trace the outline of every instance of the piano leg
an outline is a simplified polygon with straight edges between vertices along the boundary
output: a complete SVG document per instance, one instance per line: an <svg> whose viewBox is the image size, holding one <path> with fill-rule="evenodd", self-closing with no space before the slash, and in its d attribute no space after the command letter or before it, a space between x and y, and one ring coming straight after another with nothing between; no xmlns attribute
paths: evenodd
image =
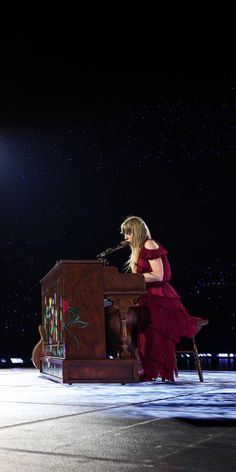
<svg viewBox="0 0 236 472"><path fill-rule="evenodd" d="M127 318L126 313L122 313L121 311L120 315L121 331L121 350L120 357L123 358L131 358L131 353L128 349L129 347L129 343L127 329Z"/></svg>

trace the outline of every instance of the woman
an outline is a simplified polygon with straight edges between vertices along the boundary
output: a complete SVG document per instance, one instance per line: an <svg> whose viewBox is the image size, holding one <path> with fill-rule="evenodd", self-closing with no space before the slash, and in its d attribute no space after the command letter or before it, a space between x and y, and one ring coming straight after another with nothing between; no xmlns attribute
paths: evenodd
<svg viewBox="0 0 236 472"><path fill-rule="evenodd" d="M179 296L169 283L171 276L171 270L167 255L167 250L153 239L147 226L141 218L134 216L130 216L121 225L121 230L131 249L131 255L127 265L132 272L138 272L143 274L146 283L147 293L137 300L137 305L129 310L127 326L136 347L141 364L140 375L140 380L151 380L157 377L169 380L174 380L174 373L176 369L175 348L181 337L194 337L202 326L209 322L190 315L181 302Z"/></svg>

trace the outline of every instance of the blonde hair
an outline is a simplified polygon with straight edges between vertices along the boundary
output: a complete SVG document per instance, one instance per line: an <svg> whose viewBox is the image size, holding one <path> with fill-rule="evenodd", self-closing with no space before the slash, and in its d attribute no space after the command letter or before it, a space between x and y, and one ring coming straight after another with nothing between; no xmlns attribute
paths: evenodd
<svg viewBox="0 0 236 472"><path fill-rule="evenodd" d="M131 256L127 262L127 268L133 272L137 272L137 262L140 251L146 240L151 239L151 235L149 229L144 221L140 217L134 216L130 216L125 219L121 225L121 233L132 234L131 252Z"/></svg>

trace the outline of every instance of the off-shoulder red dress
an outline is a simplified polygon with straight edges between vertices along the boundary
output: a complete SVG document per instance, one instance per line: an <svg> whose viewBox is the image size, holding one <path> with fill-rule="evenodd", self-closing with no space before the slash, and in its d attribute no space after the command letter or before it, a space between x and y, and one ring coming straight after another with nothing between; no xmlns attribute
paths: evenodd
<svg viewBox="0 0 236 472"><path fill-rule="evenodd" d="M152 271L149 261L154 259L161 258L163 264L164 274L163 281L151 283L147 283L147 294L141 296L137 301L138 307L145 307L145 311L149 310L150 318L150 323L144 332L138 330L137 337L137 345L140 358L144 371L144 379L149 380L159 377L169 380L173 380L176 367L175 348L181 337L193 337L198 331L197 318L189 314L181 302L180 297L169 283L171 279L171 270L167 255L167 250L158 243L159 249L147 249L143 247L140 252L137 263L137 272L143 273Z"/></svg>

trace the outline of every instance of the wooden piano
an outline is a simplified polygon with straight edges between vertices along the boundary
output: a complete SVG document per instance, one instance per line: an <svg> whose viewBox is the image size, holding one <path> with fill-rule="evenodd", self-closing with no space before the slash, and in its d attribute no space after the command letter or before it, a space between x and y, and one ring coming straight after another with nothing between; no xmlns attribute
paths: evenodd
<svg viewBox="0 0 236 472"><path fill-rule="evenodd" d="M40 358L40 370L43 375L55 381L65 383L112 382L127 383L139 381L136 359L128 350L126 326L126 317L128 308L134 304L135 299L146 291L143 274L119 273L115 267L105 266L102 261L61 260L40 280L42 291L42 325L41 329L42 339ZM108 357L106 347L106 339L104 297L113 300L113 306L119 310L120 330L120 341L117 355L112 358Z"/></svg>

